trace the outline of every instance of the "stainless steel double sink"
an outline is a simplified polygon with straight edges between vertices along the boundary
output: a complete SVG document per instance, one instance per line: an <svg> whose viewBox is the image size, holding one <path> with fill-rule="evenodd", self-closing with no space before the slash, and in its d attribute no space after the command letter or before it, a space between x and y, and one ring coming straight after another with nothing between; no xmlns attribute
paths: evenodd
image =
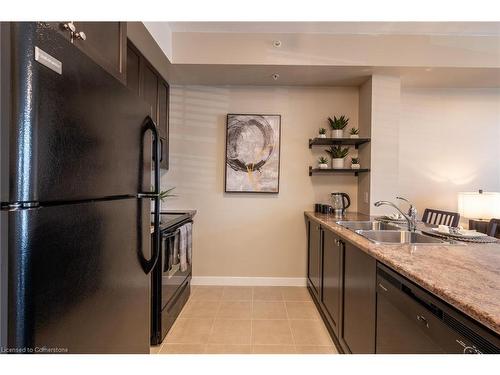
<svg viewBox="0 0 500 375"><path fill-rule="evenodd" d="M430 245L448 244L451 243L434 237L428 236L417 231L413 232L408 231L398 225L376 221L339 221L336 223L348 229L349 229L373 242L377 244L409 244L416 245L421 244Z"/></svg>

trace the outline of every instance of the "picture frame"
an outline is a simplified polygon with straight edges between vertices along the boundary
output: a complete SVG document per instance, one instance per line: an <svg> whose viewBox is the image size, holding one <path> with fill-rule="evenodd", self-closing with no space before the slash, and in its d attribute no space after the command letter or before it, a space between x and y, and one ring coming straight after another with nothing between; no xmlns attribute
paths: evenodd
<svg viewBox="0 0 500 375"><path fill-rule="evenodd" d="M225 165L224 188L225 193L242 193L279 194L280 166L281 142L281 114L237 114L229 113L226 120Z"/></svg>

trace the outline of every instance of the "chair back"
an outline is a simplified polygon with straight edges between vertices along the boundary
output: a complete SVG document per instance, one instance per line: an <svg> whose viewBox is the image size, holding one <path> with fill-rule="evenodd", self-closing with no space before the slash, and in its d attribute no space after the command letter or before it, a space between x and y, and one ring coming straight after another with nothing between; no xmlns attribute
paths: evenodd
<svg viewBox="0 0 500 375"><path fill-rule="evenodd" d="M445 225L453 227L457 227L459 223L460 219L460 214L455 212L451 212L438 210L434 209L425 209L421 220L425 223L437 225Z"/></svg>
<svg viewBox="0 0 500 375"><path fill-rule="evenodd" d="M488 235L492 237L500 238L500 219L491 219L488 225L487 232Z"/></svg>

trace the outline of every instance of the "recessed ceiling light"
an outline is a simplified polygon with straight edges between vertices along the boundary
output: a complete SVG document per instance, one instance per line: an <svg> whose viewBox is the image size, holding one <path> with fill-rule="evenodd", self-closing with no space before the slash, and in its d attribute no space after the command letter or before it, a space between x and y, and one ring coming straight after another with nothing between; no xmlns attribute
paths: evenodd
<svg viewBox="0 0 500 375"><path fill-rule="evenodd" d="M279 76L280 77L278 73L274 73L272 76L273 80L276 80L274 81L278 80Z"/></svg>
<svg viewBox="0 0 500 375"><path fill-rule="evenodd" d="M280 48L282 44L283 43L279 40L274 40L273 42L273 46L276 48Z"/></svg>

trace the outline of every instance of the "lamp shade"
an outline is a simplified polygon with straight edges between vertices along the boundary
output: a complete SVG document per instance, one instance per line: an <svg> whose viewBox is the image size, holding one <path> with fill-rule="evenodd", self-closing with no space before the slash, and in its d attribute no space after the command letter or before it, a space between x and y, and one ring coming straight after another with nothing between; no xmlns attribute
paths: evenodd
<svg viewBox="0 0 500 375"><path fill-rule="evenodd" d="M458 195L458 208L461 215L462 216L469 219L479 219L488 220L492 218L500 218L500 193L496 192L484 192L481 191L477 192L460 192Z"/></svg>

